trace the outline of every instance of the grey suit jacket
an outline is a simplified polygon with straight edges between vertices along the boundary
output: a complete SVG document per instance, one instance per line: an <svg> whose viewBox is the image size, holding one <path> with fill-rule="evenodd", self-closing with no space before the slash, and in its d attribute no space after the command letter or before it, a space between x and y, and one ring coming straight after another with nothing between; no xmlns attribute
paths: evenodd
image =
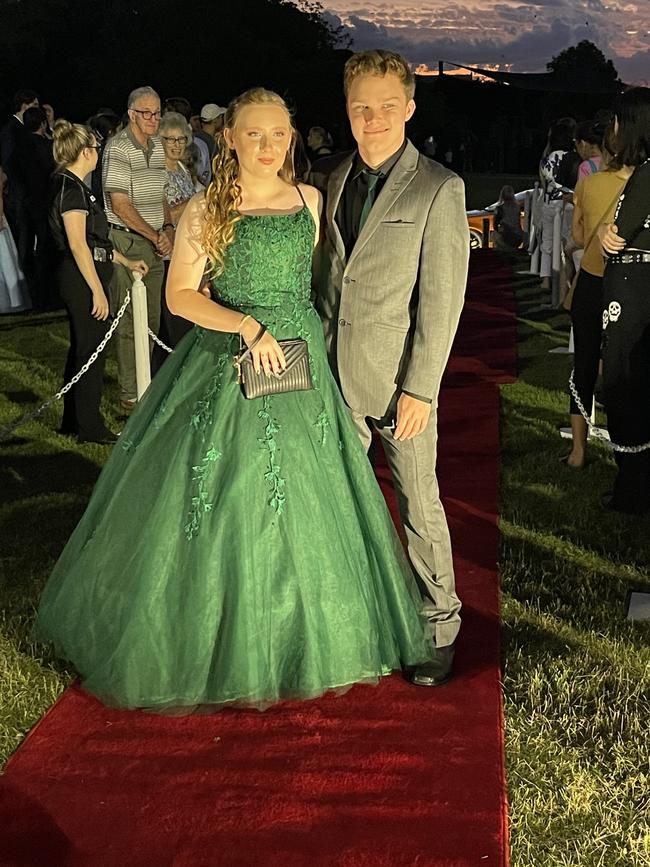
<svg viewBox="0 0 650 867"><path fill-rule="evenodd" d="M409 142L381 191L348 259L335 217L343 187L353 164L354 154L348 156L330 173L327 191L325 237L317 254L314 270L315 303L323 321L328 354L347 404L356 412L382 419L391 409L401 390L430 399L435 407L442 377L463 305L469 253L469 233L465 209L464 184L458 176L423 155Z"/></svg>

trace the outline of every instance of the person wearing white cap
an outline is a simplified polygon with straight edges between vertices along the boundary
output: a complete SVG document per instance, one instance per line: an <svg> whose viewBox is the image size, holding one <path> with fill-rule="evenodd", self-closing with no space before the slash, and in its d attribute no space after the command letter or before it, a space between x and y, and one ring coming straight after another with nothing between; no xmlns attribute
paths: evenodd
<svg viewBox="0 0 650 867"><path fill-rule="evenodd" d="M210 103L203 106L200 113L200 117L202 130L214 138L221 129L223 125L223 120L226 110L225 108L213 103Z"/></svg>
<svg viewBox="0 0 650 867"><path fill-rule="evenodd" d="M195 140L199 140L207 146L209 158L206 166L203 167L203 175L201 178L202 183L207 187L210 182L212 174L212 169L211 164L216 151L216 135L223 125L223 119L226 109L219 106L213 103L209 103L202 107L199 118L201 128L194 133Z"/></svg>

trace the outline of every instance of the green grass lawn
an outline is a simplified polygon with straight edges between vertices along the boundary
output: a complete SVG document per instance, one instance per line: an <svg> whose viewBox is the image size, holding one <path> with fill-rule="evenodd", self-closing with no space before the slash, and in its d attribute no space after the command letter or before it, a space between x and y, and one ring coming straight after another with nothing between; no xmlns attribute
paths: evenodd
<svg viewBox="0 0 650 867"><path fill-rule="evenodd" d="M557 463L568 447L556 430L567 423L569 356L548 354L548 349L568 342L568 316L555 311L533 312L541 299L536 280L517 278L519 326L519 374L517 382L502 388L501 568L503 584L504 683L513 867L639 867L650 864L650 625L625 622L629 590L649 589L650 517L626 517L601 511L598 495L611 484L615 466L605 446L593 445L587 469L575 472ZM33 645L28 635L39 593L57 556L83 510L108 448L79 444L56 433L61 411L58 405L0 445L1 535L0 598L0 762L6 759L71 679L72 673ZM6 317L0 318L0 427L53 393L59 385L67 344L67 327L62 316ZM104 408L110 423L117 429L115 365L109 358Z"/></svg>

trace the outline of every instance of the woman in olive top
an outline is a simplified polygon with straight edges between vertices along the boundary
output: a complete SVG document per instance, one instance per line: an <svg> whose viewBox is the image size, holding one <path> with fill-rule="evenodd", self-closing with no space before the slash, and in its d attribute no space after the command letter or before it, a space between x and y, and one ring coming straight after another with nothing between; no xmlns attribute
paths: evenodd
<svg viewBox="0 0 650 867"><path fill-rule="evenodd" d="M611 159L606 169L581 178L575 187L572 231L575 244L584 250L571 306L571 314L574 338L574 384L587 414L591 413L595 386L599 367L602 331L603 289L604 259L596 231L599 224L611 222L618 198L632 170ZM584 464L588 431L587 425L572 395L570 402L570 416L573 442L571 452L562 459L569 467L582 468Z"/></svg>
<svg viewBox="0 0 650 867"><path fill-rule="evenodd" d="M113 249L108 237L108 223L102 207L83 180L96 168L99 146L93 134L86 126L58 120L54 132L54 155L58 168L54 175L49 217L50 226L58 254L58 265L56 275L58 291L67 308L70 326L70 345L64 377L67 383L88 360L108 330L109 307L107 295L115 261L144 276L148 269L143 261L129 260ZM115 443L116 437L106 426L100 412L100 406L105 356L103 352L64 398L64 411L61 432L76 435L81 442Z"/></svg>

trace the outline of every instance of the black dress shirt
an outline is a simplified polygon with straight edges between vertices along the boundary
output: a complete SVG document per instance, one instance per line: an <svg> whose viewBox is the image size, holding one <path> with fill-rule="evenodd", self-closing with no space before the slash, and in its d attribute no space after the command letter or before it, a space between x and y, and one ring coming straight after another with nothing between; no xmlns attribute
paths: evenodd
<svg viewBox="0 0 650 867"><path fill-rule="evenodd" d="M358 152L346 181L336 213L336 221L342 236L348 259L359 235L359 225L362 211L368 191L369 175L378 175L379 179L375 187L375 200L379 195L390 173L402 155L406 147L406 139L400 148L377 168L373 169L366 165Z"/></svg>

